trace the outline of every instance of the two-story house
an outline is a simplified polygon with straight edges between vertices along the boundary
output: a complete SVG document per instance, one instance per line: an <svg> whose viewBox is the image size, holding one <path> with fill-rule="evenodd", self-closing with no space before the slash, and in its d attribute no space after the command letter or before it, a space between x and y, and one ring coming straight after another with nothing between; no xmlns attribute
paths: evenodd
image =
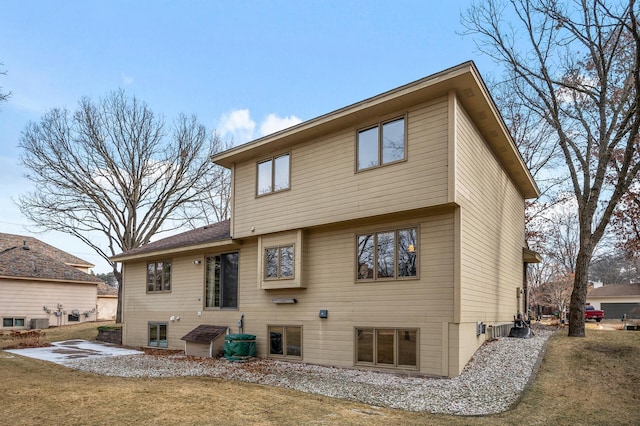
<svg viewBox="0 0 640 426"><path fill-rule="evenodd" d="M232 219L154 242L114 257L124 265L124 321L123 344L183 348L182 337L199 325L228 326L236 334L240 318L243 332L256 335L257 356L344 367L371 368L444 376L457 376L476 350L486 340L485 327L509 324L523 308L523 270L536 256L525 248L524 225L525 199L538 196L538 191L474 64L468 62L216 155L212 161L232 170Z"/></svg>

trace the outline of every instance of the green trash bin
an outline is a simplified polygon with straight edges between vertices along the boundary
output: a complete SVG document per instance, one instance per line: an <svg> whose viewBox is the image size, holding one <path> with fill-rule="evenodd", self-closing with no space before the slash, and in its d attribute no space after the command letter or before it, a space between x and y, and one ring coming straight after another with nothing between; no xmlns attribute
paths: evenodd
<svg viewBox="0 0 640 426"><path fill-rule="evenodd" d="M227 360L234 361L245 361L256 356L256 343L255 341L256 337L257 336L249 334L230 334L225 336L224 349L224 356Z"/></svg>

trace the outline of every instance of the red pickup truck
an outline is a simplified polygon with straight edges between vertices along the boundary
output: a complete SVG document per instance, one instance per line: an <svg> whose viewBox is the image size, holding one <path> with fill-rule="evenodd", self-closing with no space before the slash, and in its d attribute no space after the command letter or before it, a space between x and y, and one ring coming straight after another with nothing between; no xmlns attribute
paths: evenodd
<svg viewBox="0 0 640 426"><path fill-rule="evenodd" d="M595 309L595 307L591 305L587 305L585 308L585 318L586 320L593 319L597 322L600 322L604 317L604 311Z"/></svg>

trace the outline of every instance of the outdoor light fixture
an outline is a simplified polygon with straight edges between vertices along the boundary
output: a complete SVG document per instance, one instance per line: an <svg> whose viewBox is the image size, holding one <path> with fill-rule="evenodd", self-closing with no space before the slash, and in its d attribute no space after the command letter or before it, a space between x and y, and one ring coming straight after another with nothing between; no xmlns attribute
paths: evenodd
<svg viewBox="0 0 640 426"><path fill-rule="evenodd" d="M297 299L293 298L275 298L277 299L272 299L272 302L276 304L293 304L297 303Z"/></svg>
<svg viewBox="0 0 640 426"><path fill-rule="evenodd" d="M202 263L202 261L200 260L194 260L193 263L194 265L198 265Z"/></svg>

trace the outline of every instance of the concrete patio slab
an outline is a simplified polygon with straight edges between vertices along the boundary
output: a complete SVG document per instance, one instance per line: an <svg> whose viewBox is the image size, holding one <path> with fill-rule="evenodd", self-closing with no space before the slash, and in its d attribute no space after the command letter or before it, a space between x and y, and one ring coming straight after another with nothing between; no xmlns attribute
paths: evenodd
<svg viewBox="0 0 640 426"><path fill-rule="evenodd" d="M141 354L145 353L137 350L123 348L112 344L102 342L81 340L66 340L68 341L55 342L49 347L19 349L7 350L5 352L65 365L69 362L73 360Z"/></svg>

